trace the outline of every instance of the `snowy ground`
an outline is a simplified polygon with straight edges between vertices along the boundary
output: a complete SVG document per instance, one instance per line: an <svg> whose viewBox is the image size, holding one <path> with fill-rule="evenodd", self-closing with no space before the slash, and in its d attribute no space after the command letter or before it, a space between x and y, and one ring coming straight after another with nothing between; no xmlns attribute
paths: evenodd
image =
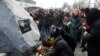
<svg viewBox="0 0 100 56"><path fill-rule="evenodd" d="M74 54L76 55L74 56L87 56L87 52L82 52L80 46L78 45L76 49Z"/></svg>

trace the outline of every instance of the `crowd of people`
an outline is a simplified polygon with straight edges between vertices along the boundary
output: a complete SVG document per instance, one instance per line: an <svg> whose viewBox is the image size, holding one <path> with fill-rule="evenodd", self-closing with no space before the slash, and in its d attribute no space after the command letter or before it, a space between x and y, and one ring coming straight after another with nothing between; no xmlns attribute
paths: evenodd
<svg viewBox="0 0 100 56"><path fill-rule="evenodd" d="M49 34L52 33L52 29L56 28L60 28L67 32L69 36L70 35L74 40L79 42L80 40L81 35L80 37L81 34L80 33L80 29L79 29L82 24L82 22L83 18L81 21L81 14L80 10L73 10L72 14L71 12L63 12L65 11L55 9L54 11L53 9L47 10L41 9L39 10L33 14L31 12L30 14L36 22L38 25L40 32L41 32L47 35L51 35ZM83 16L82 19L84 16L83 14ZM85 23L84 21L83 23Z"/></svg>
<svg viewBox="0 0 100 56"><path fill-rule="evenodd" d="M34 16L33 14L31 15L38 24L39 22L38 26L40 30L41 31L45 33L45 34L49 34L50 31L49 30L51 26L51 25L55 25L56 27L60 27L62 23L61 20L62 22L63 13L65 12L58 10L54 10L50 9L52 10L46 10L40 9L34 13Z"/></svg>
<svg viewBox="0 0 100 56"><path fill-rule="evenodd" d="M78 43L81 43L81 46L79 47L83 48L82 51L83 51L87 50L88 54L88 56L96 56L94 55L100 56L99 49L100 51L100 41L99 43L100 37L99 39L100 31L100 27L99 29L100 25L99 22L100 18L99 20L100 16L99 17L100 13L100 10L96 8L87 8L83 9L79 9L81 10L75 9L73 9L68 12L63 12L65 11L54 9L56 10L50 9L51 10L40 9L34 13L30 13L30 14L33 18L37 24L40 31L41 32L45 35L49 35L49 37L54 37L55 40L53 41L55 42L53 46L54 48L54 53L51 54L51 56L74 56L74 52L76 47Z"/></svg>
<svg viewBox="0 0 100 56"><path fill-rule="evenodd" d="M80 45L80 48L82 48L82 51L87 51L88 54L86 55L91 56L100 56L100 10L97 8L90 8L76 9L72 9L65 12L63 10L57 9L46 9L30 10L33 11L28 13L24 8L20 7L20 5L17 5L16 1L8 0L1 0L0 3L0 56L38 56L43 54L45 56L75 56L74 53L77 46L78 45ZM1 54L4 53L3 55ZM40 55L37 55L38 54Z"/></svg>

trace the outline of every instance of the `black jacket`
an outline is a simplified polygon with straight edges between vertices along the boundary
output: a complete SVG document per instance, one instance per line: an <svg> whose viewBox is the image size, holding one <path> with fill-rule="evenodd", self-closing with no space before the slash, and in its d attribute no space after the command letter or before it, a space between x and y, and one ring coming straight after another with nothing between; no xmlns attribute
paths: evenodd
<svg viewBox="0 0 100 56"><path fill-rule="evenodd" d="M74 52L77 45L77 43L73 38L68 35L70 34L63 31L61 31L61 35L66 42L67 42L69 46L73 51Z"/></svg>
<svg viewBox="0 0 100 56"><path fill-rule="evenodd" d="M61 37L59 37L61 36L57 37L54 45L54 54L53 52L52 56L74 56L74 54L72 50L68 45L66 41Z"/></svg>
<svg viewBox="0 0 100 56"><path fill-rule="evenodd" d="M91 36L88 41L88 45L87 43L88 47L88 56L100 56L100 19L96 21L91 27L90 32Z"/></svg>

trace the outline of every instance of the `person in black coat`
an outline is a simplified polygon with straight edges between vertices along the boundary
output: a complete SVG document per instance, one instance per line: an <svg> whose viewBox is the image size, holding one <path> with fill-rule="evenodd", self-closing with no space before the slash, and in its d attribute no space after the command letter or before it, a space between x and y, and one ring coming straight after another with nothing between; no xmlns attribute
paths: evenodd
<svg viewBox="0 0 100 56"><path fill-rule="evenodd" d="M75 51L76 45L77 47L77 42L69 35L70 31L70 27L69 29L70 25L69 23L70 21L70 14L69 13L65 13L63 17L64 17L63 24L63 26L61 30L60 29L61 33L60 31L61 35L68 44L73 51ZM68 24L69 24L69 25L68 26Z"/></svg>
<svg viewBox="0 0 100 56"><path fill-rule="evenodd" d="M88 9L87 7L87 9L83 9L82 12L86 12L85 13L87 17L87 19L86 19L88 24L90 25L90 29L89 32L91 36L90 37L88 40L87 46L88 56L100 56L100 10L99 10L95 8Z"/></svg>
<svg viewBox="0 0 100 56"><path fill-rule="evenodd" d="M59 29L55 29L57 30L52 34L51 35L55 37L54 50L54 52L49 56L74 56L74 54L72 50L68 45L66 41L60 36L60 32Z"/></svg>
<svg viewBox="0 0 100 56"><path fill-rule="evenodd" d="M41 32L45 33L45 29L46 19L44 11L41 9L38 11L37 19L38 17L39 24L39 28Z"/></svg>
<svg viewBox="0 0 100 56"><path fill-rule="evenodd" d="M67 42L69 46L73 51L74 52L77 45L77 42L70 36L68 36L70 35L62 30L61 31L61 35L66 42Z"/></svg>
<svg viewBox="0 0 100 56"><path fill-rule="evenodd" d="M49 35L50 34L50 30L51 22L51 17L50 13L47 13L46 16L46 25L45 23L46 34Z"/></svg>

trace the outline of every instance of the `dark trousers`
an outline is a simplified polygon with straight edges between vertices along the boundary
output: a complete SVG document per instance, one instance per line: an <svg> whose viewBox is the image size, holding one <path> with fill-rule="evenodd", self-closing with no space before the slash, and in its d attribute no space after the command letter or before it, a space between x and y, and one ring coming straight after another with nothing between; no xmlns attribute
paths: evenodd
<svg viewBox="0 0 100 56"><path fill-rule="evenodd" d="M86 42L87 44L87 39L84 37L82 37L82 42L81 47L85 47Z"/></svg>

